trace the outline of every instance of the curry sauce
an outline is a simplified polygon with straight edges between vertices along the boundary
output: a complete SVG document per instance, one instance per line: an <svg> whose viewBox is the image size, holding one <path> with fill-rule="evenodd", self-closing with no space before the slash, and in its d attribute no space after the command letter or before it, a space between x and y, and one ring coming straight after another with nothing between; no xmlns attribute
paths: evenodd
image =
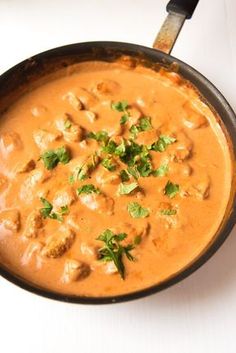
<svg viewBox="0 0 236 353"><path fill-rule="evenodd" d="M163 70L157 72L140 66L129 68L118 63L89 62L79 64L74 72L46 83L21 97L0 119L0 261L13 272L36 285L58 292L77 295L104 296L128 293L142 289L163 281L191 263L212 240L222 221L229 198L232 174L229 149L223 132L216 116L193 89L176 73Z"/></svg>

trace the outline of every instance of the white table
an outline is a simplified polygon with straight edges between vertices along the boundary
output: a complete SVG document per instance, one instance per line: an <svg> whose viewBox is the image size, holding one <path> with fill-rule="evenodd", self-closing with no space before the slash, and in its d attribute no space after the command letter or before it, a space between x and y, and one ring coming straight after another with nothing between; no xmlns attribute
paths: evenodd
<svg viewBox="0 0 236 353"><path fill-rule="evenodd" d="M96 307L65 304L45 299L28 293L0 278L0 352L5 353L62 353L66 352L97 353L139 352L182 353L209 353L236 353L236 228L230 237L214 257L203 267L183 282L159 294L140 300L123 304ZM159 0L114 1L108 0L0 0L0 28L1 38L0 71L2 72L23 59L41 51L68 43L93 40L117 40L150 45L165 17L165 1ZM172 54L189 63L209 78L225 95L235 110L236 108L236 27L235 23L236 7L236 0L201 0L192 19L185 24Z"/></svg>

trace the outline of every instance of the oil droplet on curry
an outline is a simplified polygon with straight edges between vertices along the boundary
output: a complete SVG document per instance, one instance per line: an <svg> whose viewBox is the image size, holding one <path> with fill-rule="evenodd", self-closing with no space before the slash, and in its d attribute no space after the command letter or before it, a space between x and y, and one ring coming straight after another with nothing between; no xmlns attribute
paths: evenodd
<svg viewBox="0 0 236 353"><path fill-rule="evenodd" d="M76 295L107 296L133 292L161 282L178 272L194 260L211 241L222 221L229 198L231 181L231 166L229 150L224 134L215 116L207 105L202 102L195 90L185 83L178 74L162 70L158 72L139 66L130 68L120 63L88 62L79 64L74 72L49 81L21 97L1 116L0 131L0 258L2 264L16 274L37 285L57 292Z"/></svg>

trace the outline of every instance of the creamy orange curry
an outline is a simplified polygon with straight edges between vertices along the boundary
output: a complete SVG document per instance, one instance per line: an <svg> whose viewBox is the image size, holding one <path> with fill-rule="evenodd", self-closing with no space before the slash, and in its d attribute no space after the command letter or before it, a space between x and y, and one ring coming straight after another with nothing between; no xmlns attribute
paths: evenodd
<svg viewBox="0 0 236 353"><path fill-rule="evenodd" d="M229 152L224 134L214 114L194 90L177 74L163 69L158 72L140 66L127 67L119 63L88 62L79 64L70 74L51 80L23 96L2 115L0 125L0 255L1 263L19 276L37 285L57 292L76 295L105 296L127 293L148 287L166 279L182 269L197 257L212 239L222 221L230 194L231 176L231 165Z"/></svg>

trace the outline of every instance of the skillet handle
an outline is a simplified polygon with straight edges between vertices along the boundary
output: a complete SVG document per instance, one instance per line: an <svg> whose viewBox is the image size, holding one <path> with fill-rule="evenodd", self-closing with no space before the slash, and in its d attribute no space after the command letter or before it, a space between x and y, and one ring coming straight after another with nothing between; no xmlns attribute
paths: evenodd
<svg viewBox="0 0 236 353"><path fill-rule="evenodd" d="M168 15L159 32L153 44L153 48L157 49L165 53L170 54L179 34L182 27L186 19L190 19L197 5L199 0L170 0L166 7Z"/></svg>
<svg viewBox="0 0 236 353"><path fill-rule="evenodd" d="M167 5L166 9L168 13L172 12L181 14L185 15L186 19L190 19L192 16L197 5L199 1L200 0L170 0L168 4Z"/></svg>

